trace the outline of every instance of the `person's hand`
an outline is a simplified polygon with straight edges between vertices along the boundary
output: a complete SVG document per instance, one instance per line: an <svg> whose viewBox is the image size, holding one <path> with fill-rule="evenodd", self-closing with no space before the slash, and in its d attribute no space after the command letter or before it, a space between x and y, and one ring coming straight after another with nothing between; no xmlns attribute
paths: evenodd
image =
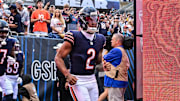
<svg viewBox="0 0 180 101"><path fill-rule="evenodd" d="M43 22L46 22L46 19L42 19Z"/></svg>
<svg viewBox="0 0 180 101"><path fill-rule="evenodd" d="M28 32L24 32L24 35L28 35Z"/></svg>
<svg viewBox="0 0 180 101"><path fill-rule="evenodd" d="M17 78L17 83L20 84L23 82L22 78L20 77Z"/></svg>
<svg viewBox="0 0 180 101"><path fill-rule="evenodd" d="M66 77L66 81L71 85L73 85L77 82L77 78L76 77L71 75L72 74L68 74Z"/></svg>
<svg viewBox="0 0 180 101"><path fill-rule="evenodd" d="M42 21L42 19L40 18L38 18L37 21Z"/></svg>
<svg viewBox="0 0 180 101"><path fill-rule="evenodd" d="M111 69L111 64L110 63L105 61L104 59L103 62L103 67L104 71L110 71Z"/></svg>
<svg viewBox="0 0 180 101"><path fill-rule="evenodd" d="M66 82L65 85L65 89L68 90L69 84L68 86L68 82Z"/></svg>
<svg viewBox="0 0 180 101"><path fill-rule="evenodd" d="M46 3L47 6L51 5L50 4L50 1Z"/></svg>
<svg viewBox="0 0 180 101"><path fill-rule="evenodd" d="M61 34L64 32L60 31L57 33Z"/></svg>
<svg viewBox="0 0 180 101"><path fill-rule="evenodd" d="M60 36L63 40L65 35L65 34L60 34Z"/></svg>
<svg viewBox="0 0 180 101"><path fill-rule="evenodd" d="M59 82L57 82L57 87L59 87Z"/></svg>

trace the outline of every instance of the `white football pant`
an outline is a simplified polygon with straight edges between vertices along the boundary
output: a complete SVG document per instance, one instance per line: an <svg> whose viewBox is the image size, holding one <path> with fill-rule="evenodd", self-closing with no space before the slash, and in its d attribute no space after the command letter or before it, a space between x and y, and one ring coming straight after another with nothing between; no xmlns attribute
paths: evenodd
<svg viewBox="0 0 180 101"><path fill-rule="evenodd" d="M97 101L98 99L99 94L98 89L97 82L94 74L89 76L82 75L84 76L80 75L82 76L77 75L73 75L78 79L75 85L69 85L69 87L72 97L74 100L75 101Z"/></svg>

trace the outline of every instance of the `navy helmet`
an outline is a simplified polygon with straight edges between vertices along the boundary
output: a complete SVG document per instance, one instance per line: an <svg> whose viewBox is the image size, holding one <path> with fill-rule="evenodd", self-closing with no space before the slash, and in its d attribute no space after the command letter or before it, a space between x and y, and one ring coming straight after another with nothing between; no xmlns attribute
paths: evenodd
<svg viewBox="0 0 180 101"><path fill-rule="evenodd" d="M9 27L7 22L1 19L0 20L0 32L9 32Z"/></svg>
<svg viewBox="0 0 180 101"><path fill-rule="evenodd" d="M0 19L0 40L1 42L6 39L8 35L9 29L8 23L5 21Z"/></svg>
<svg viewBox="0 0 180 101"><path fill-rule="evenodd" d="M97 10L93 7L83 7L79 12L79 16L80 14L79 18L79 22L82 29L89 33L93 33L98 31L97 28L97 21L98 21L97 17L98 19L97 14Z"/></svg>

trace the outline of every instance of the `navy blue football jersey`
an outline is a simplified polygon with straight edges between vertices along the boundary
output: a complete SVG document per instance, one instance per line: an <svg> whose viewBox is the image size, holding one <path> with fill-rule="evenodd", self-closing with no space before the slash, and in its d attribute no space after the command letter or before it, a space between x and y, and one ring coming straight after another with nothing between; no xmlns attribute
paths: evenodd
<svg viewBox="0 0 180 101"><path fill-rule="evenodd" d="M23 55L24 55L22 51L19 51L16 55L16 62L12 65L8 64L7 66L6 75L16 75L20 74L21 71L23 67L23 63L24 59L23 61Z"/></svg>
<svg viewBox="0 0 180 101"><path fill-rule="evenodd" d="M66 33L64 40L70 42L72 46L72 49L70 55L70 62L71 62L70 66L70 70L71 74L80 75L90 75L94 73L95 65L100 50L103 49L105 42L105 37L101 34L95 34L93 41L91 41L85 37L82 33L83 32L77 31L71 31L71 33Z"/></svg>
<svg viewBox="0 0 180 101"><path fill-rule="evenodd" d="M7 66L7 56L9 56L10 55L13 48L15 44L15 39L11 38L7 38L9 39L6 39L6 45L2 45L0 49L0 75L3 75L5 73Z"/></svg>

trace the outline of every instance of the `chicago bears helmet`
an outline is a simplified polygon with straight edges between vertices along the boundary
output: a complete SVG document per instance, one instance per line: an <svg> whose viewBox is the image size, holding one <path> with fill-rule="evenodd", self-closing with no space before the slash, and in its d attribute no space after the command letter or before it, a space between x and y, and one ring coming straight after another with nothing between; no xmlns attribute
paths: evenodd
<svg viewBox="0 0 180 101"><path fill-rule="evenodd" d="M98 31L97 26L98 28L97 21L98 21L97 18L97 10L93 7L83 7L79 12L80 17L79 15L79 21L81 28L85 31L90 34L92 34Z"/></svg>
<svg viewBox="0 0 180 101"><path fill-rule="evenodd" d="M7 22L3 20L0 19L0 41L2 41L7 38L8 33L9 31L9 27Z"/></svg>

